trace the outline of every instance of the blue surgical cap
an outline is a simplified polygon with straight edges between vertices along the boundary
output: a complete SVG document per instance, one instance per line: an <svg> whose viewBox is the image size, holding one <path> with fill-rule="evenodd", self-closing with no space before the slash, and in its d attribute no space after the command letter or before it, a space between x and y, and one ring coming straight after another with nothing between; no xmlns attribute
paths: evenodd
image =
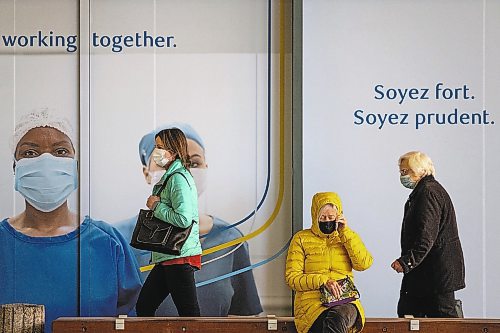
<svg viewBox="0 0 500 333"><path fill-rule="evenodd" d="M156 134L165 129L176 128L180 129L185 135L187 139L190 139L194 141L205 151L205 147L202 139L199 135L189 124L183 123L172 123L162 126L161 126L154 130L143 136L139 143L139 155L141 162L144 166L148 166L149 159L154 149L155 145L155 138Z"/></svg>

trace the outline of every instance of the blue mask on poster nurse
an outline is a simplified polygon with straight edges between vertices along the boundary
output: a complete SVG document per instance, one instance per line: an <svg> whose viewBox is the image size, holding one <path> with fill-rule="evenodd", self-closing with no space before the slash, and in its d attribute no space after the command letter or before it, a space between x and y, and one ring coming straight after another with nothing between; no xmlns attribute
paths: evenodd
<svg viewBox="0 0 500 333"><path fill-rule="evenodd" d="M75 159L66 157L56 157L48 153L46 153L34 158L24 158L16 161L15 170L15 190L19 192L33 207L42 212L50 212L61 206L72 192L78 187L78 179L77 162Z"/></svg>

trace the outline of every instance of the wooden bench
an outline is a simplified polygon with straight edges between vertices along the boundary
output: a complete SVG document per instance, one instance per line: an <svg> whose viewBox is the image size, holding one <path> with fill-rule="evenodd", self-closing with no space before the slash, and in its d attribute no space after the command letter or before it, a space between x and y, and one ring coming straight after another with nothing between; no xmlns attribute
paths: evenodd
<svg viewBox="0 0 500 333"><path fill-rule="evenodd" d="M189 332L210 333L249 332L253 333L266 332L296 332L292 317L206 317L190 318L168 317L140 318L133 317L127 318L112 318L108 317L92 318L83 317L73 318L59 318L53 322L53 333L110 333L121 332L132 333L153 332L158 333ZM367 318L366 324L363 333L387 333L416 332L416 330L410 330L410 325L419 326L418 332L430 333L500 333L500 319L439 319L417 318L413 319L391 318Z"/></svg>

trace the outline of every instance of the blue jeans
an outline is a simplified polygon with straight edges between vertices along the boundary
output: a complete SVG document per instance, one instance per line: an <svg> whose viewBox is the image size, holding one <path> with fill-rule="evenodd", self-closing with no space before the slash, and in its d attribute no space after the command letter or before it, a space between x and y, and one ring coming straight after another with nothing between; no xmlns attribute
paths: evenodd
<svg viewBox="0 0 500 333"><path fill-rule="evenodd" d="M358 315L357 308L352 304L344 304L329 308L322 312L315 321L309 331L311 333L347 333L349 329L355 324Z"/></svg>

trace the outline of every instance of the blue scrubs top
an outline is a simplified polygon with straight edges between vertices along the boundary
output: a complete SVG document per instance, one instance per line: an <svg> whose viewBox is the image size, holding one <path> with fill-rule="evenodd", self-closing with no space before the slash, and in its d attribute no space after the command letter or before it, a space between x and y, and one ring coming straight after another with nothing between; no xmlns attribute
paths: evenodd
<svg viewBox="0 0 500 333"><path fill-rule="evenodd" d="M134 308L141 286L141 282L137 262L131 248L119 232L106 223L86 217L79 228L65 235L50 237L32 237L21 233L13 228L6 219L0 222L0 284L2 288L0 292L0 304L19 303L41 304L45 306L45 333L51 333L51 322L59 317L90 316L116 316L120 314L134 314Z"/></svg>

